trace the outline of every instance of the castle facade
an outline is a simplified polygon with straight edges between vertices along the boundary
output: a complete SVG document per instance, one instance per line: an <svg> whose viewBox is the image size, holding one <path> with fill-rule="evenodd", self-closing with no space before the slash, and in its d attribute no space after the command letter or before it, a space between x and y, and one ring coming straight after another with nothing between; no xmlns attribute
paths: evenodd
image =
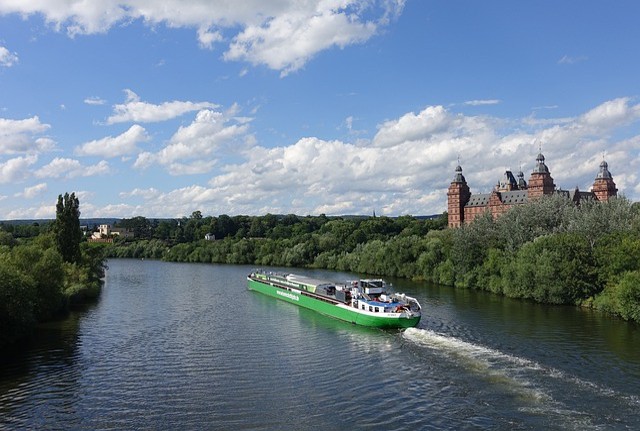
<svg viewBox="0 0 640 431"><path fill-rule="evenodd" d="M490 213L494 219L498 217L513 206L525 203L545 195L560 194L565 196L578 204L581 200L592 199L599 201L606 201L612 197L617 196L617 188L609 171L607 162L603 160L600 165L600 169L596 177L591 192L582 192L577 188L571 191L557 189L546 165L544 157L540 152L536 159L536 165L527 182L522 171L518 172L517 179L509 169L490 194L472 194L464 176L460 165L456 166L455 175L448 189L448 227L458 227L465 223L470 222L476 217L486 212Z"/></svg>

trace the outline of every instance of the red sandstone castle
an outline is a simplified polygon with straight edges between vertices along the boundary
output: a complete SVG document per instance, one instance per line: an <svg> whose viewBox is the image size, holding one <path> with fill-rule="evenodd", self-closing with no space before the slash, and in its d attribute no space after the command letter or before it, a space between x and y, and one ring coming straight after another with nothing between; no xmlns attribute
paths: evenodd
<svg viewBox="0 0 640 431"><path fill-rule="evenodd" d="M564 195L569 199L577 203L585 199L593 199L606 202L609 198L617 195L617 189L610 172L606 161L602 161L591 192L580 192L577 187L572 191L557 189L546 165L544 156L540 153L536 159L536 165L530 176L528 183L524 180L524 175L521 170L515 179L511 171L507 171L491 193L472 195L462 172L461 166L457 165L455 176L448 189L448 227L458 227L464 223L472 221L475 217L488 211L495 218L504 213L513 206L547 195L556 193Z"/></svg>

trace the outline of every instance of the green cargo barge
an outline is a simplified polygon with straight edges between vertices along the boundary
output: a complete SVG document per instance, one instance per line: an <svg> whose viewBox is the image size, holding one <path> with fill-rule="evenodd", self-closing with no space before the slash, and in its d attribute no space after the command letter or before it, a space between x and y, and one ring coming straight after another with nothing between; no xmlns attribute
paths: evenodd
<svg viewBox="0 0 640 431"><path fill-rule="evenodd" d="M387 328L404 328L416 326L421 319L421 307L416 299L400 293L388 293L386 283L380 279L363 279L347 283L339 284L299 275L270 272L259 270L248 275L248 288L284 301L313 310L325 315L355 324L372 327Z"/></svg>

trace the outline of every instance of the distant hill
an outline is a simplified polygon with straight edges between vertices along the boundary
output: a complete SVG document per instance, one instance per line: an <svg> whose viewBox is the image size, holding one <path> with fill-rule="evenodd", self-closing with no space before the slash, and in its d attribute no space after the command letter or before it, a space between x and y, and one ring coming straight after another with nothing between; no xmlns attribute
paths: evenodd
<svg viewBox="0 0 640 431"><path fill-rule="evenodd" d="M54 221L53 219L20 219L16 220L0 220L0 224L13 225L30 225L36 223L42 225L50 223ZM118 218L87 218L85 219L81 218L79 224L89 226L104 224L113 224L118 221L122 219Z"/></svg>

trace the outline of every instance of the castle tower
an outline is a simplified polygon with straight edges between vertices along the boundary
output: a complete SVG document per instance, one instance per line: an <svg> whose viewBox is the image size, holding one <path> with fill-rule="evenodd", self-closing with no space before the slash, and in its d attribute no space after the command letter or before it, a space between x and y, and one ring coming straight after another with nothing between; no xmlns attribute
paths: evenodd
<svg viewBox="0 0 640 431"><path fill-rule="evenodd" d="M517 175L518 180L517 181L519 190L526 190L528 187L527 183L524 178L524 173L520 170Z"/></svg>
<svg viewBox="0 0 640 431"><path fill-rule="evenodd" d="M448 189L448 227L459 227L464 221L464 208L471 196L470 190L462 173L462 169L460 165L458 165L455 170L455 176Z"/></svg>
<svg viewBox="0 0 640 431"><path fill-rule="evenodd" d="M603 160L600 165L600 169L595 179L592 190L598 201L602 202L607 201L611 197L617 196L617 189L611 174L608 169L608 165L606 161Z"/></svg>
<svg viewBox="0 0 640 431"><path fill-rule="evenodd" d="M536 166L531 174L528 184L528 199L536 199L544 195L548 195L553 193L555 189L555 185L548 169L545 163L545 159L541 152L539 153L536 159Z"/></svg>

